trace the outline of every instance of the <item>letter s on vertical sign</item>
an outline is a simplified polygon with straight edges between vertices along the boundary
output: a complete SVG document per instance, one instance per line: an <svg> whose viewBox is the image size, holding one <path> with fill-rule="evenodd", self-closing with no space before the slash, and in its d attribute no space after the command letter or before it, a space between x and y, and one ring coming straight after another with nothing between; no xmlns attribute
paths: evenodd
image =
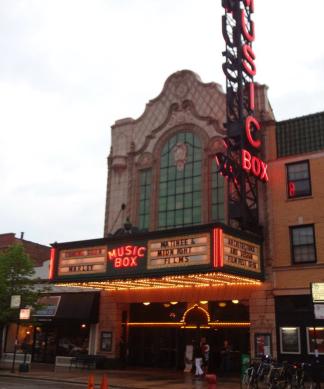
<svg viewBox="0 0 324 389"><path fill-rule="evenodd" d="M256 66L254 61L255 59L256 58L254 53L252 47L247 44L244 44L242 48L243 58L243 62L242 62L244 70L246 71L246 73L252 77L256 74Z"/></svg>

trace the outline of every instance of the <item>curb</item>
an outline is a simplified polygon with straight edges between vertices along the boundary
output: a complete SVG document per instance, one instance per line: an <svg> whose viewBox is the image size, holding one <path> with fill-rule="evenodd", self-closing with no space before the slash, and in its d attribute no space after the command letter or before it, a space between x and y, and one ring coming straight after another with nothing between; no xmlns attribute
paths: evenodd
<svg viewBox="0 0 324 389"><path fill-rule="evenodd" d="M81 384L87 385L87 381L86 380L83 382L79 381L75 381L72 379L70 380L46 378L35 376L25 376L13 374L6 373L4 374L0 373L0 377L11 378L16 377L14 378L29 380L54 382L55 383L62 383L78 385L83 385ZM113 389L113 388L124 389L146 389L141 387L114 385L109 384L109 387Z"/></svg>

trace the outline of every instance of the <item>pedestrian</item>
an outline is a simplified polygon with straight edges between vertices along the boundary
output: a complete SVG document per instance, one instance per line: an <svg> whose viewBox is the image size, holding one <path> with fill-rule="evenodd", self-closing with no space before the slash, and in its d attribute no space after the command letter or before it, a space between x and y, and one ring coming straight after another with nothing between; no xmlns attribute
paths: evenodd
<svg viewBox="0 0 324 389"><path fill-rule="evenodd" d="M197 343L194 347L194 352L195 370L195 377L201 377L204 375L204 371L202 370L203 360L203 355L201 347L201 345Z"/></svg>
<svg viewBox="0 0 324 389"><path fill-rule="evenodd" d="M206 340L206 338L202 338L201 344L203 363L203 368L205 373L209 372L208 371L209 365L209 361L210 347Z"/></svg>
<svg viewBox="0 0 324 389"><path fill-rule="evenodd" d="M231 368L231 348L230 344L228 340L224 340L223 345L223 346L220 353L221 359L221 361L220 370L222 374L226 375L230 372Z"/></svg>

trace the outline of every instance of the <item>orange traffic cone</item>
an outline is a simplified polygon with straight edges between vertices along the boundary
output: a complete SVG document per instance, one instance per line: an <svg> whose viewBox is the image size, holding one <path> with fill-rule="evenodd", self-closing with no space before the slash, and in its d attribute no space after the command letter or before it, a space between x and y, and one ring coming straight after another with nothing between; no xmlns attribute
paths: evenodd
<svg viewBox="0 0 324 389"><path fill-rule="evenodd" d="M105 373L102 378L100 389L108 389L108 381L107 376Z"/></svg>
<svg viewBox="0 0 324 389"><path fill-rule="evenodd" d="M216 383L217 385L217 379L215 374L206 374L205 377L208 384L208 389L215 389L217 388Z"/></svg>
<svg viewBox="0 0 324 389"><path fill-rule="evenodd" d="M94 382L94 378L93 374L90 374L88 380L88 388L86 389L95 389Z"/></svg>

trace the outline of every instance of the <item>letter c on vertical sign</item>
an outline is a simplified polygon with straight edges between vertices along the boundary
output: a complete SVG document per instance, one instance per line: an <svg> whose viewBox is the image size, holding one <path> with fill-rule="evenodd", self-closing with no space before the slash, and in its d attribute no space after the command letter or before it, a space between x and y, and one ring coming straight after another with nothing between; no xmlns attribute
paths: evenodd
<svg viewBox="0 0 324 389"><path fill-rule="evenodd" d="M252 124L254 128L259 131L260 129L260 125L256 118L255 118L252 116L248 116L245 121L245 130L246 136L251 146L252 146L257 149L258 148L261 146L261 142L262 141L253 139L251 131L252 131Z"/></svg>

